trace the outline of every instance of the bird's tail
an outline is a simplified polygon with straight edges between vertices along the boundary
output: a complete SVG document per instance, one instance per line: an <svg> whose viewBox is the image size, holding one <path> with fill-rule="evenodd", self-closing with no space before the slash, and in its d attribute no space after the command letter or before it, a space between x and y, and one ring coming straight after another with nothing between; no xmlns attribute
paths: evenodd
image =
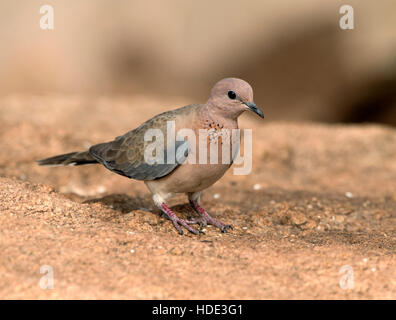
<svg viewBox="0 0 396 320"><path fill-rule="evenodd" d="M89 151L84 151L82 152L74 152L55 156L35 161L41 166L58 166L77 165L81 165L99 163L90 155Z"/></svg>

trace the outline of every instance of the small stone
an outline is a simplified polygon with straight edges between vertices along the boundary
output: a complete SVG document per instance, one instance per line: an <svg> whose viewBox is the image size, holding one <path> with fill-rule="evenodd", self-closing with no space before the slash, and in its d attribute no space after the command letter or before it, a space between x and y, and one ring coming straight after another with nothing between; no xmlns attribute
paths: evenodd
<svg viewBox="0 0 396 320"><path fill-rule="evenodd" d="M147 214L144 214L143 218L144 222L145 222L150 225L153 226L154 226L158 225L158 221L157 216L156 216L153 214L148 214L144 211L141 211Z"/></svg>
<svg viewBox="0 0 396 320"><path fill-rule="evenodd" d="M134 254L132 253L135 253L135 251L136 250L132 249L131 248L130 253Z"/></svg>
<svg viewBox="0 0 396 320"><path fill-rule="evenodd" d="M254 218L254 224L262 226L271 226L272 224L271 220L269 218L261 217L263 216L259 216Z"/></svg>
<svg viewBox="0 0 396 320"><path fill-rule="evenodd" d="M214 200L215 199L219 199L220 198L220 194L217 193L213 195Z"/></svg>
<svg viewBox="0 0 396 320"><path fill-rule="evenodd" d="M350 192L346 192L345 195L347 198L353 198L353 194Z"/></svg>
<svg viewBox="0 0 396 320"><path fill-rule="evenodd" d="M177 247L175 247L171 249L170 252L171 254L176 255L182 255L183 251L179 248Z"/></svg>
<svg viewBox="0 0 396 320"><path fill-rule="evenodd" d="M253 189L256 190L260 190L261 189L261 185L259 184L254 184Z"/></svg>
<svg viewBox="0 0 396 320"><path fill-rule="evenodd" d="M296 213L298 212L291 214L291 221L293 224L298 226L303 224L307 221L305 216L301 213Z"/></svg>
<svg viewBox="0 0 396 320"><path fill-rule="evenodd" d="M345 217L341 215L336 215L335 218L335 222L339 224L343 223L345 219Z"/></svg>
<svg viewBox="0 0 396 320"><path fill-rule="evenodd" d="M309 221L301 226L302 229L305 230L310 230L316 228L317 224L314 220L309 220Z"/></svg>

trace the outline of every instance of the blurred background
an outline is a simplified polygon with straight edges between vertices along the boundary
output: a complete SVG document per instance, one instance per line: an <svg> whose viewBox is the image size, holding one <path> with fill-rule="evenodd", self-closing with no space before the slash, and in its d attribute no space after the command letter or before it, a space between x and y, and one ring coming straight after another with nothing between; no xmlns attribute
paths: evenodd
<svg viewBox="0 0 396 320"><path fill-rule="evenodd" d="M311 299L396 299L395 249L396 245L396 129L396 92L396 0L21 0L0 0L0 299L60 299ZM248 175L234 175L232 168L202 196L203 205L220 220L235 225L233 232L223 235L211 226L202 237L179 237L171 223L160 216L144 183L124 178L99 165L51 168L38 166L36 160L64 153L85 150L94 144L110 141L136 127L156 114L192 103L205 103L212 86L223 77L240 77L252 85L257 105L264 111L265 121L248 111L240 117L239 127L253 129L252 172ZM340 267L351 265L358 279L353 290L338 290L341 276ZM183 194L167 202L180 217L187 218L193 213ZM54 30L41 30L40 7L50 4L54 10ZM354 30L342 30L339 24L343 4L354 8ZM42 290L39 285L45 276L39 272L42 265L54 267L55 290ZM365 122L380 123L371 125L348 125Z"/></svg>
<svg viewBox="0 0 396 320"><path fill-rule="evenodd" d="M175 97L182 97L184 101L205 103L211 86L223 77L235 76L247 80L254 87L256 103L264 109L267 120L319 121L326 122L377 122L396 125L396 0L365 1L303 0L243 0L195 1L178 0L156 1L130 0L109 1L104 0L64 1L56 0L1 0L0 8L0 96L64 94L88 95L148 95L170 101ZM340 7L349 3L354 9L354 30L343 30L339 27ZM41 6L47 4L54 7L54 30L42 30L39 26Z"/></svg>

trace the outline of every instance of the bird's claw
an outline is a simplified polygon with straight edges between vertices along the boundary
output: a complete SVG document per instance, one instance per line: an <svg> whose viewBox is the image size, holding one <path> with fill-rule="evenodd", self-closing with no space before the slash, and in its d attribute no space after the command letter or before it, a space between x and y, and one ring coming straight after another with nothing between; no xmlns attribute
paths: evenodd
<svg viewBox="0 0 396 320"><path fill-rule="evenodd" d="M227 229L229 229L233 230L233 226L231 225L224 225L220 227L222 233L226 233L227 231Z"/></svg>
<svg viewBox="0 0 396 320"><path fill-rule="evenodd" d="M220 229L222 233L226 233L228 229L234 230L232 225L226 225L219 221L213 219L212 221L210 220L205 219L204 217L196 218L191 218L191 217L185 222L188 224L198 224L202 229L202 227L206 227L209 224L213 225L219 228L221 228ZM201 230L198 230L203 233L205 233Z"/></svg>
<svg viewBox="0 0 396 320"><path fill-rule="evenodd" d="M227 232L227 229L233 229L232 225L227 225L216 219L210 216L206 211L206 210L201 207L198 202L191 200L190 199L190 203L194 210L201 215L201 218L196 219L194 220L195 222L199 221L203 221L205 226L209 224L218 227L221 231L223 233Z"/></svg>
<svg viewBox="0 0 396 320"><path fill-rule="evenodd" d="M201 217L199 218L195 218L189 217L188 221L187 219L186 222L188 224L198 224L202 229L202 227L206 227L208 225L208 221Z"/></svg>
<svg viewBox="0 0 396 320"><path fill-rule="evenodd" d="M184 233L180 226L182 226L190 232L196 235L200 235L198 234L203 233L195 229L190 226L189 225L186 220L178 218L174 218L176 219L172 219L172 221L175 227L180 235L184 235Z"/></svg>
<svg viewBox="0 0 396 320"><path fill-rule="evenodd" d="M201 229L209 224L218 227L221 231L223 233L227 232L228 229L233 229L232 225L227 225L217 220L209 215L200 207L197 208L202 209L198 211L196 206L193 207L203 216L197 218L193 218L189 217L188 220L182 219L178 217L163 203L162 208L163 212L167 218L171 220L174 226L180 235L185 235L181 227L183 227L193 234L197 235L201 234L205 234L205 231ZM190 224L197 224L202 228L198 230L191 227Z"/></svg>

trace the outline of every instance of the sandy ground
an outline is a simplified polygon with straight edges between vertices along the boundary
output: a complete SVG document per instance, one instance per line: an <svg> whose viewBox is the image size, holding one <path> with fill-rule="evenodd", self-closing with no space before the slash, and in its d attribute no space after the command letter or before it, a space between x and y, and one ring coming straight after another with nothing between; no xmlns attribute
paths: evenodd
<svg viewBox="0 0 396 320"><path fill-rule="evenodd" d="M202 204L216 217L235 226L233 231L223 234L209 225L205 235L195 236L191 234L179 236L169 221L159 215L143 182L132 181L114 174L99 166L45 168L36 166L34 160L60 153L82 150L92 144L109 140L128 131L158 112L186 104L185 100L166 101L141 97L100 98L72 96L15 96L0 99L0 298L70 298L189 299L291 299L303 298L358 299L396 299L396 183L396 131L388 127L369 125L356 126L280 123L265 121L246 115L240 120L241 127L253 129L254 160L252 173L247 176L234 176L231 171L203 195ZM40 268L44 265L52 266L54 273L54 288L46 291L40 288ZM183 218L194 214L181 195L171 202L172 208ZM339 271L344 266L350 266L353 273L353 289L342 290L339 284L344 274Z"/></svg>

